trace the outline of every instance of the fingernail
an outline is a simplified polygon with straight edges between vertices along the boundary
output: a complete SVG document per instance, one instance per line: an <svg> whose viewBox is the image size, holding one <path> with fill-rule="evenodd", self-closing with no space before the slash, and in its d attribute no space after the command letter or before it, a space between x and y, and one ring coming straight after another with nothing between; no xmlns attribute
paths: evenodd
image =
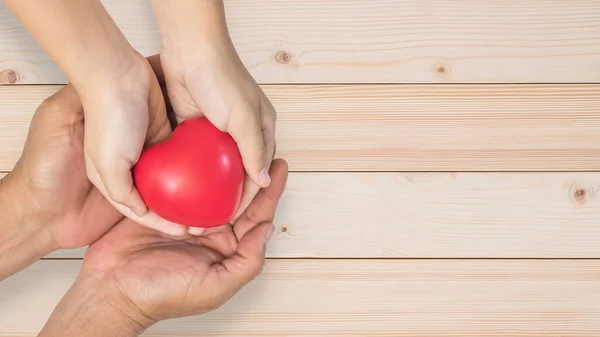
<svg viewBox="0 0 600 337"><path fill-rule="evenodd" d="M269 185L271 181L269 174L267 169L266 168L262 170L261 170L259 174L259 178L262 186L265 187Z"/></svg>
<svg viewBox="0 0 600 337"><path fill-rule="evenodd" d="M163 233L173 236L177 236L176 237L185 235L188 231L187 227L176 225L170 223L170 224L160 229Z"/></svg>
<svg viewBox="0 0 600 337"><path fill-rule="evenodd" d="M190 227L188 229L188 234L196 236L199 236L203 234L205 230L204 228Z"/></svg>

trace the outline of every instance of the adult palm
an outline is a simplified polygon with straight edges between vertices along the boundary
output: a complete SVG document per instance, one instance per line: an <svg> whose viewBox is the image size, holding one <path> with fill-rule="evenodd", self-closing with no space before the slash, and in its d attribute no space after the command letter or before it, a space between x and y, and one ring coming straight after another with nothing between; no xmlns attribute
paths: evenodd
<svg viewBox="0 0 600 337"><path fill-rule="evenodd" d="M271 167L272 183L260 192L234 224L208 229L200 236L187 235L175 237L137 225L127 218L123 220L89 248L84 259L81 277L94 282L114 299L115 294L119 294L117 302L128 307L121 312L134 312L132 319L145 326L164 319L201 314L215 309L223 304L262 270L267 242L272 234L274 213L287 181L287 164L282 160L275 160Z"/></svg>

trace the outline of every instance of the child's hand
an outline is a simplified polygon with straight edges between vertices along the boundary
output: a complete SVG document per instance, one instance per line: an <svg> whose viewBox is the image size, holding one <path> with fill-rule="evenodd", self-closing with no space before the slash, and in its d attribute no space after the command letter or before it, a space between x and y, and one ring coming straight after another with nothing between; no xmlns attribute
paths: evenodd
<svg viewBox="0 0 600 337"><path fill-rule="evenodd" d="M236 217L244 210L261 187L266 187L270 182L268 171L275 152L275 134L276 114L275 109L242 63L233 45L226 24L223 0L187 1L168 1L154 0L153 4L162 42L161 61L165 75L169 98L179 121L195 116L203 115L218 128L229 133L236 140L242 156L247 175L242 201Z"/></svg>
<svg viewBox="0 0 600 337"><path fill-rule="evenodd" d="M167 138L171 131L167 117L164 99L160 86L150 64L140 55L135 52L131 58L123 60L118 69L112 69L110 73L100 74L91 81L77 88L81 96L85 115L84 152L88 178L109 201L115 207L126 216L139 223L162 232L174 235L184 235L187 231L187 227L172 223L159 217L154 213L148 210L134 185L131 170L137 161L146 142L152 143Z"/></svg>
<svg viewBox="0 0 600 337"><path fill-rule="evenodd" d="M233 47L225 46L211 47L201 52L189 52L185 53L168 50L163 50L161 57L170 100L179 122L198 115L204 115L218 128L231 134L238 144L247 174L252 179L246 179L243 198L239 213L246 207L261 187L266 187L270 182L268 171L275 152L275 142L274 138L276 117L275 110L263 92L243 65Z"/></svg>

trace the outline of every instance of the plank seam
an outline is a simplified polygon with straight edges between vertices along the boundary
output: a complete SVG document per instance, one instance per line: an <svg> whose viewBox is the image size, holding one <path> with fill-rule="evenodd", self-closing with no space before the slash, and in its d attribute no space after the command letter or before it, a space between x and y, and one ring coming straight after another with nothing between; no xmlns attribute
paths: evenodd
<svg viewBox="0 0 600 337"><path fill-rule="evenodd" d="M600 85L600 81L594 81L592 82L516 82L512 83L502 82L455 82L449 83L427 82L309 82L287 83L288 82L276 83L271 82L267 83L258 83L260 87L282 86L362 86L366 85L383 86L440 86L464 86L468 85L487 86L554 86L558 85L562 86L571 85ZM64 86L68 83L16 83L14 84L0 84L0 87L15 87L19 86L24 87L47 86Z"/></svg>

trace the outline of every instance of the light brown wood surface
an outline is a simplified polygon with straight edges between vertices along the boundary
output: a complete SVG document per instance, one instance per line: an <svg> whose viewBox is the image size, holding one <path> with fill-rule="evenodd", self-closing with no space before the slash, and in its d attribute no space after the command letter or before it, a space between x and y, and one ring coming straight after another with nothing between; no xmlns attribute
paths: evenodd
<svg viewBox="0 0 600 337"><path fill-rule="evenodd" d="M276 216L276 231L268 249L267 256L273 258L436 258L600 258L600 246L597 239L600 233L600 173L291 173L288 184ZM85 248L53 252L48 258L82 258Z"/></svg>
<svg viewBox="0 0 600 337"><path fill-rule="evenodd" d="M244 63L260 83L424 83L488 82L517 83L596 82L600 77L600 2L593 0L471 0L449 1L405 0L226 0L227 17L232 37ZM66 79L15 18L0 4L0 72L5 82L57 84L66 83ZM103 0L105 5L134 47L145 55L159 52L159 37L149 0Z"/></svg>
<svg viewBox="0 0 600 337"><path fill-rule="evenodd" d="M275 218L276 231L268 249L268 257L374 258L600 258L600 173L318 173L291 173L288 184ZM82 258L82 249L57 252L50 257L58 258Z"/></svg>
<svg viewBox="0 0 600 337"><path fill-rule="evenodd" d="M222 308L206 315L160 322L144 336L318 337L595 337L600 335L600 83L600 0L378 0L225 0L229 26L237 51L278 111L277 154L290 162L291 174L275 219L276 230L267 252L268 260L264 272ZM0 85L0 111L0 177L13 166L20 155L35 108L68 81L15 18L0 3ZM0 337L34 337L77 274L85 248L54 253L20 273L0 283ZM133 46L146 56L159 52L159 38L149 0L102 0Z"/></svg>
<svg viewBox="0 0 600 337"><path fill-rule="evenodd" d="M288 160L292 171L575 171L600 171L600 85L585 85L356 85L264 86L265 91L278 111L277 138L278 155ZM42 101L57 90L60 86L2 86L0 92L0 170L10 170L20 155L32 114Z"/></svg>
<svg viewBox="0 0 600 337"><path fill-rule="evenodd" d="M594 337L600 335L600 291L600 261L520 261L486 260L468 261L446 260L320 260L270 260L261 275L219 310L206 315L162 322L149 330L144 336L225 336L229 337L272 336L350 336L377 337L381 336L440 337L536 337L540 336L565 337ZM74 280L80 265L80 261L42 261L0 284L0 337L34 337L58 301Z"/></svg>

